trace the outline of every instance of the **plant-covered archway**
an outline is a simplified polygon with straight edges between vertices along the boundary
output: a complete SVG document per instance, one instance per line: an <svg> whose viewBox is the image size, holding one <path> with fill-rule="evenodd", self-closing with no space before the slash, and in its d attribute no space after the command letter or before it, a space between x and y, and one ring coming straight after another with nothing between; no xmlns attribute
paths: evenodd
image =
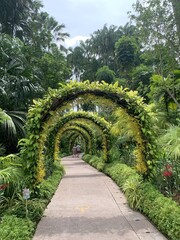
<svg viewBox="0 0 180 240"><path fill-rule="evenodd" d="M55 138L55 142L54 157L55 160L58 160L59 158L60 144L61 138L64 133L68 131L76 131L82 135L85 140L86 144L86 153L88 153L92 154L93 145L93 141L92 136L93 136L91 130L90 132L86 129L81 126L71 125L68 124L70 123L67 123L59 130Z"/></svg>
<svg viewBox="0 0 180 240"><path fill-rule="evenodd" d="M146 167L143 169L142 173L147 175L151 173L152 168L156 161L157 157L157 152L154 135L152 131L152 127L150 117L148 113L145 108L142 98L138 96L136 92L130 91L121 87L118 87L118 83L113 84L99 83L95 82L91 83L89 81L83 82L72 82L56 90L51 90L47 96L43 99L34 102L34 106L29 109L27 125L27 138L20 142L22 146L21 153L25 161L25 169L29 175L29 182L32 182L33 185L36 184L36 180L34 177L36 174L39 159L38 154L38 150L41 144L40 137L43 130L44 126L48 127L52 125L53 119L55 119L59 113L63 114L63 106L65 106L67 102L72 101L79 97L89 94L93 95L97 97L102 97L106 99L109 99L114 102L120 107L125 110L130 116L136 120L140 130L140 136L142 140L143 147L141 153L141 159ZM48 122L49 118L52 120Z"/></svg>
<svg viewBox="0 0 180 240"><path fill-rule="evenodd" d="M69 154L71 154L72 146L70 141L71 139L71 135L73 136L75 135L74 141L79 135L83 139L84 153L87 153L89 150L89 141L87 138L87 133L86 135L84 134L83 136L83 130L86 131L89 135L92 143L91 144L91 153L95 153L96 146L95 143L95 136L93 131L88 124L82 121L83 119L81 121L75 120L71 120L66 123L63 124L59 130L58 128L54 135L50 135L51 137L47 139L45 143L44 144L44 149L41 155L41 157L43 165L41 165L41 169L45 169L44 170L45 177L47 177L51 174L53 167L54 160L58 160L60 159L59 154L61 150L61 142L63 138L63 137L67 139L67 135L71 133L69 141L66 141L66 149L68 149ZM64 133L64 130L62 133L59 137L57 141L56 142L57 136L62 129L69 127L74 127L74 126L78 127L82 129L81 133L75 129L72 130L72 128ZM40 177L43 177L42 173Z"/></svg>
<svg viewBox="0 0 180 240"><path fill-rule="evenodd" d="M76 132L82 136L85 141L85 149L86 149L85 153L89 153L92 154L91 150L92 148L92 140L91 135L89 135L88 131L78 126L70 126L67 124L65 124L58 132L55 138L54 159L57 160L59 159L59 145L62 135L66 133L67 132L71 131ZM46 175L45 163L41 161L40 160L37 166L36 176L36 182L39 183L41 182Z"/></svg>
<svg viewBox="0 0 180 240"><path fill-rule="evenodd" d="M67 122L64 126L66 125L71 126L77 126L87 131L91 138L92 142L92 147L91 151L93 155L94 154L96 153L96 135L94 130L90 124L89 125L85 119L73 119L75 120L71 120ZM68 146L68 150L70 148L72 150L70 147L71 146ZM61 142L62 138L61 140L60 138L60 144ZM100 132L99 130L98 134Z"/></svg>
<svg viewBox="0 0 180 240"><path fill-rule="evenodd" d="M87 151L87 145L85 139L81 133L76 131L69 131L69 133L68 131L66 135L66 133L62 135L62 137L60 141L60 151L61 149L61 145L64 138L66 138L67 141L68 139L68 155L71 155L72 153L72 149L74 145L75 145L75 146L80 144L81 150L84 153L88 152ZM61 153L64 154L64 152ZM80 140L82 141L79 141Z"/></svg>
<svg viewBox="0 0 180 240"><path fill-rule="evenodd" d="M43 176L42 172L44 171L44 177L46 174L46 169L45 165L50 167L53 163L54 159L54 140L56 136L57 133L62 126L68 122L75 120L84 121L88 123L86 124L94 124L99 131L102 136L103 139L102 144L103 156L104 160L107 160L108 144L109 133L110 129L110 125L104 118L100 117L96 114L91 113L82 111L74 112L72 111L65 114L63 116L55 115L55 118L51 117L48 121L48 122L43 125L43 130L42 130L38 140L39 144L38 153L38 159L37 168L41 169L41 174L38 176ZM91 151L95 151L94 147ZM40 179L38 179L39 183Z"/></svg>
<svg viewBox="0 0 180 240"><path fill-rule="evenodd" d="M93 114L88 112L80 111L76 112L70 112L61 117L60 116L56 122L56 125L54 122L54 127L50 130L48 135L46 139L45 138L45 132L44 134L45 130L47 135L47 132L46 127L43 131L42 138L43 136L44 141L42 145L42 146L47 145L48 150L49 148L49 153L50 153L49 157L51 157L54 148L53 141L54 137L55 137L57 132L65 123L76 120L77 121L83 122L90 126L91 124L95 125L95 126L102 135L103 138L102 147L104 150L104 159L106 159L106 157L108 149L108 141L110 128L110 124L103 118L98 116L97 114ZM41 150L39 150L40 155L41 154Z"/></svg>

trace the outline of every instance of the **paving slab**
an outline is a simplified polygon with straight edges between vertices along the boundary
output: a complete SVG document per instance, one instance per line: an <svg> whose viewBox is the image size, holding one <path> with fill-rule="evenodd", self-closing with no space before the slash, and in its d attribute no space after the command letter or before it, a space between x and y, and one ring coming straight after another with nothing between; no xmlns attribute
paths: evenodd
<svg viewBox="0 0 180 240"><path fill-rule="evenodd" d="M79 158L67 157L63 159L63 164L65 167L66 173L59 185L51 201L47 207L42 218L37 227L33 240L163 240L167 239L141 214L129 208L125 197L118 187L111 179L90 166Z"/></svg>

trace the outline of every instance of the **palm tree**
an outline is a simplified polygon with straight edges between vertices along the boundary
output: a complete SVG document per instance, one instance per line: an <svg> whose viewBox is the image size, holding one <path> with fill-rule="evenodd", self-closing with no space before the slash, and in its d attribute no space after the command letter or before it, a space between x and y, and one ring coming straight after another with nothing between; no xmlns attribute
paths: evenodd
<svg viewBox="0 0 180 240"><path fill-rule="evenodd" d="M69 64L71 67L73 71L73 77L76 76L74 77L78 80L80 80L81 75L84 71L85 60L84 53L84 49L80 46L76 46L74 49L70 48L69 49L69 54L67 55L67 59Z"/></svg>
<svg viewBox="0 0 180 240"><path fill-rule="evenodd" d="M37 73L33 73L33 69L28 63L27 58L24 53L25 48L20 40L16 38L12 38L6 34L2 34L0 37L0 53L1 57L0 66L0 104L1 108L8 110L15 110L26 109L33 98L42 93L43 90L37 82Z"/></svg>
<svg viewBox="0 0 180 240"><path fill-rule="evenodd" d="M22 39L24 32L29 32L30 30L29 28L27 19L28 19L30 11L32 4L32 0L1 0L0 3L0 27L1 33L5 33L13 37L16 36L20 37Z"/></svg>
<svg viewBox="0 0 180 240"><path fill-rule="evenodd" d="M17 152L17 146L18 140L25 136L25 132L24 128L25 120L26 113L22 112L14 111L3 111L1 108L0 113L0 133L1 131L0 140L0 144L2 144L5 146L6 150L6 154L8 153Z"/></svg>
<svg viewBox="0 0 180 240"><path fill-rule="evenodd" d="M20 167L10 166L8 168L2 169L0 171L0 183L3 184L3 183L6 184L10 182L12 183L13 181L14 183L21 180L22 178L22 169Z"/></svg>
<svg viewBox="0 0 180 240"><path fill-rule="evenodd" d="M161 137L160 142L167 154L173 159L178 162L178 159L180 159L180 126L171 125L169 129L167 129L165 134Z"/></svg>
<svg viewBox="0 0 180 240"><path fill-rule="evenodd" d="M30 27L32 31L32 36L28 39L28 43L33 46L35 47L35 51L39 50L38 51L38 53L42 54L42 52L46 50L46 51L51 49L51 45L52 46L58 42L60 42L64 41L66 37L69 37L69 34L64 32L63 31L66 25L62 24L58 24L58 22L46 12L41 12L35 11L32 15L32 19L30 23ZM61 44L59 45L61 49L65 49L64 48Z"/></svg>
<svg viewBox="0 0 180 240"><path fill-rule="evenodd" d="M120 38L122 34L116 26L112 25L108 28L107 25L104 25L103 29L98 30L96 31L91 35L91 39L89 40L91 45L91 51L94 55L96 57L101 61L102 66L109 66L111 69L112 63L114 60L114 55L115 45L116 41Z"/></svg>
<svg viewBox="0 0 180 240"><path fill-rule="evenodd" d="M122 36L129 36L130 37L135 36L136 30L136 28L133 24L132 26L129 22L127 23L123 26L121 26L117 29L121 32Z"/></svg>

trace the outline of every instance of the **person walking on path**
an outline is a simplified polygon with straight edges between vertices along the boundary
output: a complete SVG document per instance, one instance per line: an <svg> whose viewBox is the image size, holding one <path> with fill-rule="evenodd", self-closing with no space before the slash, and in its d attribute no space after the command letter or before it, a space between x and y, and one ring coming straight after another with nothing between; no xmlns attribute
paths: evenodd
<svg viewBox="0 0 180 240"><path fill-rule="evenodd" d="M80 151L81 153L80 145L77 145L76 148L77 157L79 157Z"/></svg>
<svg viewBox="0 0 180 240"><path fill-rule="evenodd" d="M77 149L75 145L74 145L72 149L73 158L74 157L76 157L77 151Z"/></svg>

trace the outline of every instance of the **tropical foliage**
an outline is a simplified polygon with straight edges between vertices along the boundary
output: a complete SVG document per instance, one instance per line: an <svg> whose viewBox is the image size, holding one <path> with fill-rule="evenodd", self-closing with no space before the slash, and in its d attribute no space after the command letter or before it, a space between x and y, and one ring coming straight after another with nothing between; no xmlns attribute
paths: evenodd
<svg viewBox="0 0 180 240"><path fill-rule="evenodd" d="M64 49L58 47L57 40L59 44L69 35L63 32L64 24L59 24L54 18L49 16L49 14L41 11L42 6L39 1L30 0L28 1L11 1L1 1L0 6L1 11L0 24L0 54L1 58L0 65L0 106L9 117L9 119L1 125L1 130L3 133L1 136L0 143L5 146L6 154L13 152L17 152L17 141L23 137L24 131L22 127L22 123L24 126L24 116L33 99L38 97L42 97L45 92L49 87L56 88L59 82L64 82L70 73L66 61L64 54ZM6 138L6 135L10 136L11 133L11 137Z"/></svg>
<svg viewBox="0 0 180 240"><path fill-rule="evenodd" d="M73 48L66 49L63 44L69 34L64 31L65 25L58 22L46 12L42 11L42 3L37 0L0 0L0 7L0 181L0 213L3 238L8 238L6 233L15 222L14 230L20 238L27 238L31 237L34 226L42 216L42 212L63 173L62 166L55 167L62 154L70 154L74 144L80 144L83 152L87 153L84 158L99 170L107 173L121 186L127 197L129 204L147 215L171 239L178 239L179 231L176 224L178 217L178 207L175 201L179 204L180 184L180 128L179 124L180 112L180 61L179 57L180 29L180 5L178 0L137 0L133 6L134 12L129 14L130 22L122 26L106 25L92 33L88 39ZM29 202L29 221L20 221L25 218L24 201L21 195L23 188L29 186L31 191L31 198ZM13 233L9 238L19 238ZM174 212L174 216L168 217L169 212ZM20 230L21 224L24 231L24 236ZM51 190L51 184L55 187Z"/></svg>

